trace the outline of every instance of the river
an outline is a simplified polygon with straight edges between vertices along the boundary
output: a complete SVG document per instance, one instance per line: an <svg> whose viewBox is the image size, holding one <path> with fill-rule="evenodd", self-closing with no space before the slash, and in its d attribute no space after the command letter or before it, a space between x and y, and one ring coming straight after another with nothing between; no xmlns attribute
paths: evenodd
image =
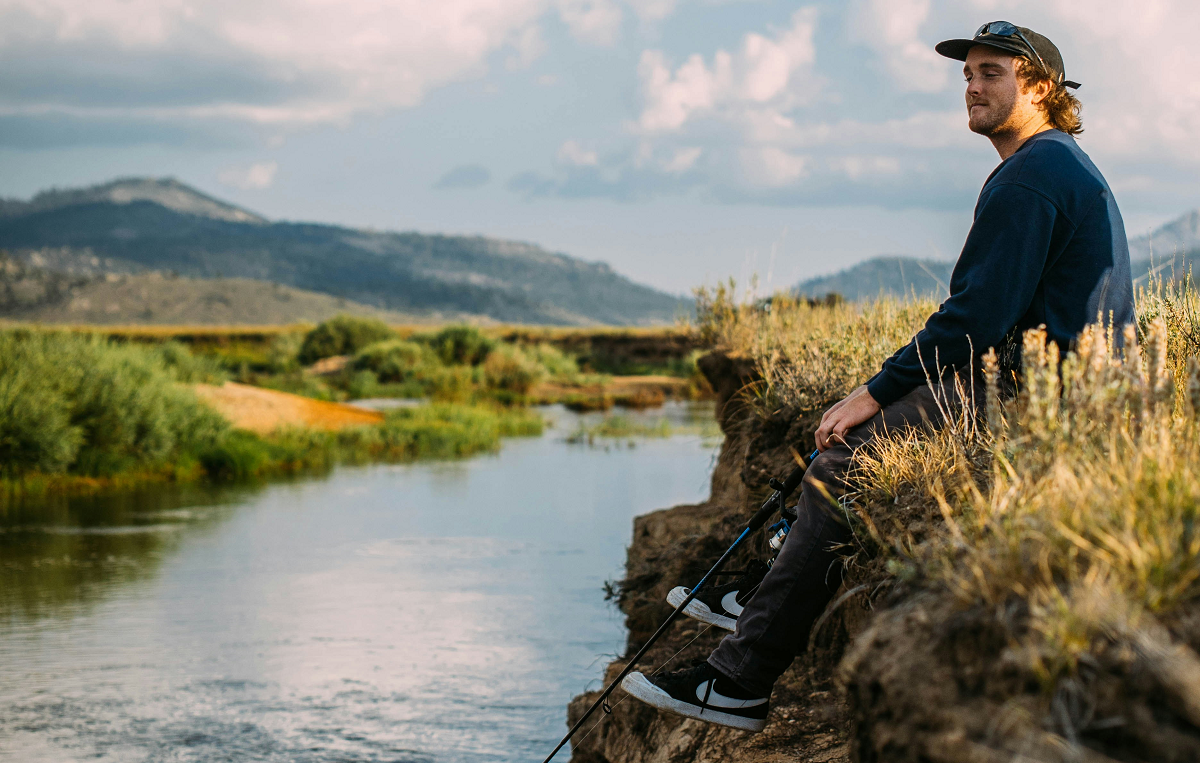
<svg viewBox="0 0 1200 763"><path fill-rule="evenodd" d="M328 475L251 487L158 489L131 494L19 507L0 517L0 759L26 762L113 761L373 761L463 763L540 761L565 730L565 705L572 695L598 684L602 667L624 644L623 619L601 591L605 580L619 578L634 515L706 497L716 444L695 434L579 444L566 437L597 414L581 417L553 407L545 412L555 423L541 438L507 440L498 454L463 461L339 468ZM694 420L712 411L676 404L640 416Z"/></svg>

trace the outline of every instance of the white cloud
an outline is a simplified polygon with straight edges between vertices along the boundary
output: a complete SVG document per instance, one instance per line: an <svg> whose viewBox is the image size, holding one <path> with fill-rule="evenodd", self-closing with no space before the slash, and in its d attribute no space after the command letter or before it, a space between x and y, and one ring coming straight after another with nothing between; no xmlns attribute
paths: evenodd
<svg viewBox="0 0 1200 763"><path fill-rule="evenodd" d="M558 8L562 18L574 36L578 39L592 44L606 46L614 43L618 34L623 16L622 8L613 0L559 0Z"/></svg>
<svg viewBox="0 0 1200 763"><path fill-rule="evenodd" d="M148 119L218 119L275 124L343 123L356 113L414 106L432 89L486 72L489 55L507 50L509 67L525 67L545 51L538 21L549 12L560 12L579 36L610 43L618 30L621 9L608 0L361 0L345 3L311 0L0 0L0 61L27 60L32 74L61 79L51 95L15 97L10 88L2 108L23 114L74 112L84 116L104 116L106 112ZM162 97L140 95L148 86L147 77L171 76L172 71L207 79L189 90L190 82L164 87ZM106 88L134 102L97 104L92 95L98 77ZM211 86L221 76L242 90Z"/></svg>
<svg viewBox="0 0 1200 763"><path fill-rule="evenodd" d="M645 22L656 22L665 19L675 11L677 5L676 0L625 0L639 18Z"/></svg>
<svg viewBox="0 0 1200 763"><path fill-rule="evenodd" d="M872 48L895 84L906 91L925 92L939 92L946 86L948 79L946 61L933 50L933 42L918 37L918 32L930 15L931 0L856 0L851 11L850 27L852 38Z"/></svg>
<svg viewBox="0 0 1200 763"><path fill-rule="evenodd" d="M895 175L900 173L901 167L898 159L890 156L877 156L847 155L831 159L829 165L831 169L843 173L851 180L859 180L867 177Z"/></svg>
<svg viewBox="0 0 1200 763"><path fill-rule="evenodd" d="M273 184L279 165L273 161L242 166L234 166L223 168L218 174L218 181L223 185L244 190L259 190L268 188Z"/></svg>
<svg viewBox="0 0 1200 763"><path fill-rule="evenodd" d="M507 59L506 64L509 69L525 69L546 52L547 46L539 26L533 25L525 28L517 33L512 44L513 51Z"/></svg>
<svg viewBox="0 0 1200 763"><path fill-rule="evenodd" d="M593 150L584 149L579 143L573 140L568 140L561 145L556 155L558 163L566 166L579 167L597 166L599 162L598 154Z"/></svg>
<svg viewBox="0 0 1200 763"><path fill-rule="evenodd" d="M779 188L793 184L808 174L810 162L808 157L789 153L776 147L759 147L755 148L743 148L738 152L742 171L750 185L771 188Z"/></svg>
<svg viewBox="0 0 1200 763"><path fill-rule="evenodd" d="M794 12L790 26L770 38L756 33L745 34L741 51L734 55L720 49L714 54L711 67L699 53L692 55L672 73L663 52L652 50L644 51L639 62L639 78L642 86L643 106L638 125L647 132L679 130L694 115L725 109L741 110L747 104L774 104L781 108L787 108L800 100L811 81L798 75L811 66L815 58L813 39L818 15L813 7Z"/></svg>
<svg viewBox="0 0 1200 763"><path fill-rule="evenodd" d="M664 162L662 166L664 171L673 174L677 174L685 172L691 169L703 153L703 149L699 147L683 147L674 151L670 159Z"/></svg>

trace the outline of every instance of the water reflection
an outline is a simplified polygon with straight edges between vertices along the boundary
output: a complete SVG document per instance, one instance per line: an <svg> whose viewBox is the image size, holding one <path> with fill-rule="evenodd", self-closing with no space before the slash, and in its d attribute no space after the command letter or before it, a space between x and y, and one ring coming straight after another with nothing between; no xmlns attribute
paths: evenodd
<svg viewBox="0 0 1200 763"><path fill-rule="evenodd" d="M246 486L222 488L164 485L148 489L101 496L45 498L12 505L0 514L0 614L0 627L15 616L38 617L73 615L108 591L155 574L163 559L177 549L183 532L207 528L227 517L237 503L252 495L256 488Z"/></svg>
<svg viewBox="0 0 1200 763"><path fill-rule="evenodd" d="M696 434L638 441L636 448L590 449L565 442L581 418L556 408L554 428L542 439L509 441L499 455L459 462L339 469L327 478L228 491L163 491L17 510L3 518L0 657L0 758L25 761L271 760L302 761L515 761L535 758L562 735L566 700L599 676L604 655L618 650L624 637L620 616L601 599L602 581L619 573L633 515L705 496L713 449ZM680 405L655 413L680 421L697 414Z"/></svg>

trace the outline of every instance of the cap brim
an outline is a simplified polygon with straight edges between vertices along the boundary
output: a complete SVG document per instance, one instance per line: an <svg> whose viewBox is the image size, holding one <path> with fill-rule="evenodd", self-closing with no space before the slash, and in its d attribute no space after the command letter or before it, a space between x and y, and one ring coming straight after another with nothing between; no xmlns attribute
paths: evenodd
<svg viewBox="0 0 1200 763"><path fill-rule="evenodd" d="M1016 55L1028 55L1027 51L1018 44L1007 45L1001 42L985 41L970 39L952 39L938 43L935 47L935 51L942 56L959 61L966 61L970 49L978 45L982 45L1008 53Z"/></svg>

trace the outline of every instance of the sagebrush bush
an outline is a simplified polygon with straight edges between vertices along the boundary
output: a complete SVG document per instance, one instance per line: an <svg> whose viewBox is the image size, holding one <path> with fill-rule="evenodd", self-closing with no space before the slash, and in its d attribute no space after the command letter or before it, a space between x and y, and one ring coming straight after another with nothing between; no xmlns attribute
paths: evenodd
<svg viewBox="0 0 1200 763"><path fill-rule="evenodd" d="M477 327L466 325L459 325L445 328L435 334L414 338L425 343L436 353L443 363L448 365L457 364L480 365L496 345L496 342L485 335Z"/></svg>
<svg viewBox="0 0 1200 763"><path fill-rule="evenodd" d="M420 378L433 372L435 368L441 365L438 358L427 345L418 342L395 339L370 344L358 352L353 361L353 368L357 370L368 370L374 373L380 382L388 383L403 382Z"/></svg>
<svg viewBox="0 0 1200 763"><path fill-rule="evenodd" d="M578 361L575 357L564 352L552 344L542 342L534 344L522 345L521 349L529 358L544 368L547 374L556 377L571 377L579 373Z"/></svg>
<svg viewBox="0 0 1200 763"><path fill-rule="evenodd" d="M532 388L546 377L546 369L536 360L530 357L518 347L513 345L500 345L490 352L483 364L483 370L487 385L491 389L522 395L528 394Z"/></svg>
<svg viewBox="0 0 1200 763"><path fill-rule="evenodd" d="M151 469L184 452L195 452L212 444L228 431L228 423L177 382L175 375L156 349L111 343L101 339L58 333L16 331L0 333L0 467L10 474L32 471L107 474L137 466Z"/></svg>
<svg viewBox="0 0 1200 763"><path fill-rule="evenodd" d="M394 332L384 323L376 319L361 318L347 315L340 315L323 322L306 334L299 349L299 361L303 364L308 365L324 358L343 355L350 355L369 345L395 336Z"/></svg>

